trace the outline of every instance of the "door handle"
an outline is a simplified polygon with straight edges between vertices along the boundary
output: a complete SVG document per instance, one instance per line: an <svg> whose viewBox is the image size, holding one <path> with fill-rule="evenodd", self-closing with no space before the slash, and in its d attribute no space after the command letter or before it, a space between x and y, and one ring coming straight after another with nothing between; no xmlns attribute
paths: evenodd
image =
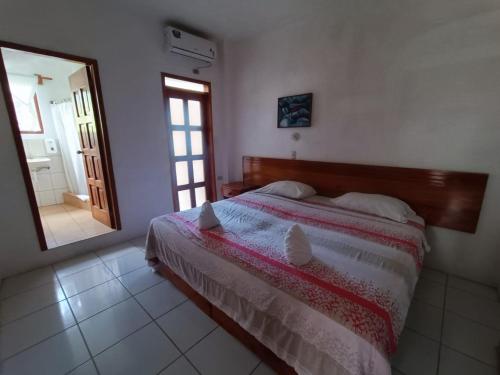
<svg viewBox="0 0 500 375"><path fill-rule="evenodd" d="M76 153L79 154L83 154L83 151L79 150L77 150Z"/></svg>

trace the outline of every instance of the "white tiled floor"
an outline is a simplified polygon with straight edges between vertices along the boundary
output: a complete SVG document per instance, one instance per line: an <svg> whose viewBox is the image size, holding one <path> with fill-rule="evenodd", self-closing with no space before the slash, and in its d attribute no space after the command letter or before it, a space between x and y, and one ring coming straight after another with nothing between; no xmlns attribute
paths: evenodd
<svg viewBox="0 0 500 375"><path fill-rule="evenodd" d="M65 204L58 204L47 206L39 207L39 211L41 218L45 237L49 248L52 248L110 232L114 230L94 219L90 211Z"/></svg>
<svg viewBox="0 0 500 375"><path fill-rule="evenodd" d="M97 374L226 375L270 375L274 373L254 355L201 311L169 282L151 271L145 264L141 238L4 280L0 293L0 374L54 374L93 375ZM434 375L495 374L497 365L495 347L500 344L500 304L493 289L431 270L424 269L400 342L399 349L392 361L394 374L412 375L430 374Z"/></svg>
<svg viewBox="0 0 500 375"><path fill-rule="evenodd" d="M423 269L406 322L406 326L400 339L398 351L392 361L394 374L414 375L427 374L450 375L492 375L497 374L500 343L500 303L495 289L429 269Z"/></svg>

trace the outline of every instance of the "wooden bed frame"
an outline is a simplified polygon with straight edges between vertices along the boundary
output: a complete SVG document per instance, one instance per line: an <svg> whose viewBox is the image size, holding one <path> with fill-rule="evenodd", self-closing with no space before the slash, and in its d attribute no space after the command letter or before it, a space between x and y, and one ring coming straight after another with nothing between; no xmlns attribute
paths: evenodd
<svg viewBox="0 0 500 375"><path fill-rule="evenodd" d="M260 186L279 180L297 180L311 185L322 195L335 196L352 191L385 194L397 197L409 203L429 224L473 233L476 229L488 177L487 174L376 166L280 159L243 156L243 184ZM203 311L279 374L289 375L296 374L295 370L287 364L232 319L197 292L166 265L159 262L158 269L161 274L168 279Z"/></svg>

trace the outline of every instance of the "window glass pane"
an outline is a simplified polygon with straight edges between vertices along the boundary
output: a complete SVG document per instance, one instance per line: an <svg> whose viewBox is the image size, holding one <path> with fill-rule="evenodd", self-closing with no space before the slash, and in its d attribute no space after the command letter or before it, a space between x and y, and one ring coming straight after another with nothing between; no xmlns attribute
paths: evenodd
<svg viewBox="0 0 500 375"><path fill-rule="evenodd" d="M183 99L171 98L169 100L170 109L171 123L173 125L184 125L184 120Z"/></svg>
<svg viewBox="0 0 500 375"><path fill-rule="evenodd" d="M165 85L170 87L179 88L192 91L201 92L208 92L208 86L203 84L188 81L167 77L165 77Z"/></svg>
<svg viewBox="0 0 500 375"><path fill-rule="evenodd" d="M192 155L202 155L203 153L202 136L202 132L200 131L192 131L191 134L191 147Z"/></svg>
<svg viewBox="0 0 500 375"><path fill-rule="evenodd" d="M37 98L36 97L36 81L34 76L30 77L14 74L9 74L8 77L9 86L14 104L17 119L20 132L42 132L42 128L39 120L37 111L39 111Z"/></svg>
<svg viewBox="0 0 500 375"><path fill-rule="evenodd" d="M173 131L172 133L174 149L174 156L183 156L187 155L186 140L186 135L184 131Z"/></svg>
<svg viewBox="0 0 500 375"><path fill-rule="evenodd" d="M201 206L206 200L206 192L205 187L197 187L199 188L195 188L195 195L196 203L196 207Z"/></svg>
<svg viewBox="0 0 500 375"><path fill-rule="evenodd" d="M200 102L198 101L192 100L188 100L189 123L192 126L201 126L201 111Z"/></svg>
<svg viewBox="0 0 500 375"><path fill-rule="evenodd" d="M202 160L194 160L193 163L193 167L194 183L203 182L205 181L204 170L204 161Z"/></svg>
<svg viewBox="0 0 500 375"><path fill-rule="evenodd" d="M192 208L191 203L190 190L188 189L189 190L184 190L178 191L178 193L179 207L180 211L186 210Z"/></svg>
<svg viewBox="0 0 500 375"><path fill-rule="evenodd" d="M178 186L187 184L189 183L188 166L188 162L186 161L180 161L182 162L177 162L175 163L176 173L177 184Z"/></svg>

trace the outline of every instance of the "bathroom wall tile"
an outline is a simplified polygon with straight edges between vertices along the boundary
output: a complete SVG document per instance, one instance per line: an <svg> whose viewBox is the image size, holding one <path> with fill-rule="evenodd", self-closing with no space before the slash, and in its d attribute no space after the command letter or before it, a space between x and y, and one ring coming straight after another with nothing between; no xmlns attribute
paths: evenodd
<svg viewBox="0 0 500 375"><path fill-rule="evenodd" d="M64 173L64 169L62 159L60 156L53 155L55 156L51 156L51 160L50 164L52 173L55 173L60 172Z"/></svg>
<svg viewBox="0 0 500 375"><path fill-rule="evenodd" d="M33 187L35 191L40 191L38 180L38 177L36 173L35 172L31 172L31 179Z"/></svg>
<svg viewBox="0 0 500 375"><path fill-rule="evenodd" d="M57 172L55 173L51 170L52 174L51 172L52 185L54 189L61 189L66 187L67 186L66 177L64 173Z"/></svg>
<svg viewBox="0 0 500 375"><path fill-rule="evenodd" d="M37 173L37 176L44 175L49 175L50 177L50 170L45 168L43 169L42 169L35 173Z"/></svg>
<svg viewBox="0 0 500 375"><path fill-rule="evenodd" d="M23 142L23 146L25 153L25 155L28 157L26 158L30 158L31 153L30 144L28 140L24 139L21 141Z"/></svg>
<svg viewBox="0 0 500 375"><path fill-rule="evenodd" d="M37 204L37 206L41 206L41 203L40 196L39 192L35 191L35 196Z"/></svg>
<svg viewBox="0 0 500 375"><path fill-rule="evenodd" d="M45 144L43 139L32 139L34 140L30 140L30 144L31 156L33 157L37 157L46 156Z"/></svg>
<svg viewBox="0 0 500 375"><path fill-rule="evenodd" d="M54 193L52 190L47 190L49 191L43 191L39 192L40 201L40 205L43 206L52 205L56 203L56 201Z"/></svg>
<svg viewBox="0 0 500 375"><path fill-rule="evenodd" d="M37 178L38 184L38 189L39 191L43 191L52 190L53 186L52 187L52 182L50 174L37 173L36 180Z"/></svg>
<svg viewBox="0 0 500 375"><path fill-rule="evenodd" d="M64 198L63 193L67 192L68 190L68 188L66 186L65 188L59 189L54 189L54 193L56 202L57 204L61 204L64 203Z"/></svg>

